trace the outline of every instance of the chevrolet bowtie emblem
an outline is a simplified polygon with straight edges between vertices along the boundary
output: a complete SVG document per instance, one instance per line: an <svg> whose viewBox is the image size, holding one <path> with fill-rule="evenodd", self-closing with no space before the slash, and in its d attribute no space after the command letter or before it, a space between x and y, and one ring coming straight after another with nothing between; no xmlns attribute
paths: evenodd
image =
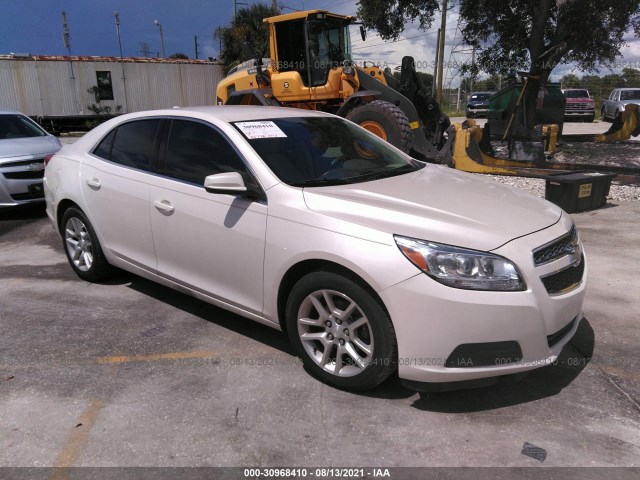
<svg viewBox="0 0 640 480"><path fill-rule="evenodd" d="M45 168L44 163L33 163L29 165L28 164L27 170L35 172L44 170Z"/></svg>

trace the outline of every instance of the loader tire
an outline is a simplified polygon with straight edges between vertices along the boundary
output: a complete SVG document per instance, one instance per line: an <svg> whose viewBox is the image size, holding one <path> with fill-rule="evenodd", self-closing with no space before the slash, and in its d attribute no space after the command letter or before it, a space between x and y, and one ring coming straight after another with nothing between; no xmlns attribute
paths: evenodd
<svg viewBox="0 0 640 480"><path fill-rule="evenodd" d="M402 110L393 104L382 100L375 100L371 102L360 106L348 112L346 116L347 119L361 126L377 136L387 141L404 152L409 153L413 143L413 134L409 124L409 120Z"/></svg>

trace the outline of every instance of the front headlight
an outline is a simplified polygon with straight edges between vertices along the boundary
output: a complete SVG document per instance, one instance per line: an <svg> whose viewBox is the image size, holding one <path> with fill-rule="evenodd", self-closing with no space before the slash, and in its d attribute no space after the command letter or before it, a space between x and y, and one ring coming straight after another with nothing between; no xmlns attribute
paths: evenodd
<svg viewBox="0 0 640 480"><path fill-rule="evenodd" d="M394 237L397 245L403 254L422 271L435 280L445 285L456 288L465 289L495 291L521 291L526 289L525 284L515 265L507 259L494 254L404 237L396 235Z"/></svg>

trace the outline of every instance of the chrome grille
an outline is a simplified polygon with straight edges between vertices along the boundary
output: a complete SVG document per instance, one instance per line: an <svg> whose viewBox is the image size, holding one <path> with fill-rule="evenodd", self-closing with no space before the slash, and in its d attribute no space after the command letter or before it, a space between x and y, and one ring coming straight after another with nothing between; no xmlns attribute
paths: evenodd
<svg viewBox="0 0 640 480"><path fill-rule="evenodd" d="M594 104L592 103L568 103L566 106L566 111L577 111L594 110Z"/></svg>
<svg viewBox="0 0 640 480"><path fill-rule="evenodd" d="M533 252L534 262L536 266L542 265L563 257L563 256L575 254L578 244L578 235L577 230L574 225L569 232L558 239L545 246L540 247Z"/></svg>
<svg viewBox="0 0 640 480"><path fill-rule="evenodd" d="M565 293L577 287L581 283L584 273L584 256L581 255L580 262L550 275L541 278L543 284L550 295Z"/></svg>

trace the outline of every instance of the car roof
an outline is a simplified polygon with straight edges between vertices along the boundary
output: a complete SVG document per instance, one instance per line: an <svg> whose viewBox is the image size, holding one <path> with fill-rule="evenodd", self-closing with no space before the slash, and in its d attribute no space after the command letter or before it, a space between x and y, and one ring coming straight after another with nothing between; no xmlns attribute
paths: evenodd
<svg viewBox="0 0 640 480"><path fill-rule="evenodd" d="M9 109L0 109L0 115L9 115L9 114L13 115L17 114L22 115L25 115L21 113L21 112Z"/></svg>
<svg viewBox="0 0 640 480"><path fill-rule="evenodd" d="M190 116L204 119L209 118L221 120L228 123L239 121L247 121L274 118L301 117L326 117L331 115L321 112L290 108L281 107L255 106L196 106L192 107L175 107L171 109L144 111L124 115L117 118L136 118L152 116Z"/></svg>
<svg viewBox="0 0 640 480"><path fill-rule="evenodd" d="M627 91L640 90L640 87L632 87L630 88L626 87L624 88L617 88L614 90L623 91Z"/></svg>
<svg viewBox="0 0 640 480"><path fill-rule="evenodd" d="M67 151L85 151L91 148L102 137L114 127L128 121L148 118L169 117L183 117L197 119L212 123L230 123L240 121L254 121L278 118L323 117L330 118L335 116L326 113L292 108L259 106L196 106L194 107L176 107L169 109L143 111L119 115L96 127L74 143L63 147Z"/></svg>

